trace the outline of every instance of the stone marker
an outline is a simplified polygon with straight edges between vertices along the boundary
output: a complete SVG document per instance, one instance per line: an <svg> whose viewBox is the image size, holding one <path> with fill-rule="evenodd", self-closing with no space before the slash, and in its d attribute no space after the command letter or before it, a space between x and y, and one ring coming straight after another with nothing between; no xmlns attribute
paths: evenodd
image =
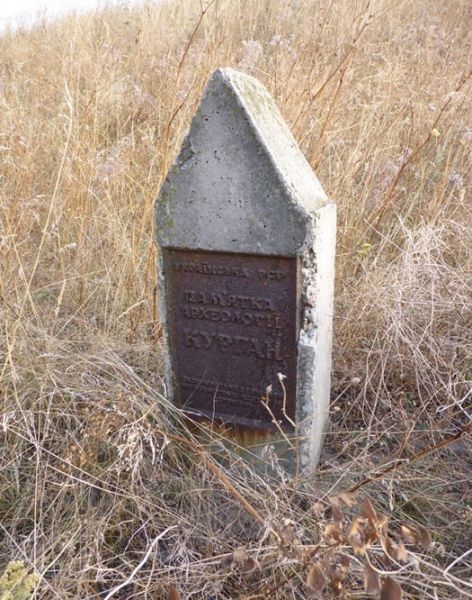
<svg viewBox="0 0 472 600"><path fill-rule="evenodd" d="M159 249L159 281L161 312L168 352L167 393L188 415L243 430L261 431L268 441L294 432L302 436L300 459L305 470L316 466L328 413L330 383L335 237L335 205L330 202L266 89L256 79L230 69L219 69L211 77L176 162L170 170L156 202L156 236Z"/></svg>

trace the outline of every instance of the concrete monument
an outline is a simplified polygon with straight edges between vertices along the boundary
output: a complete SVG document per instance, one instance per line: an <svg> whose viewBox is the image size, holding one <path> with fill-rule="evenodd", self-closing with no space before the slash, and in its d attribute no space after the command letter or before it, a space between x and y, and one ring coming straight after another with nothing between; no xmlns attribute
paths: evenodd
<svg viewBox="0 0 472 600"><path fill-rule="evenodd" d="M160 303L168 357L167 376L168 394L187 415L237 429L261 432L268 439L296 434L301 437L300 456L304 469L316 467L324 428L327 422L330 386L335 239L335 206L327 197L266 89L256 79L230 69L219 69L212 75L180 152L161 189L156 204L156 238L159 249L159 277Z"/></svg>

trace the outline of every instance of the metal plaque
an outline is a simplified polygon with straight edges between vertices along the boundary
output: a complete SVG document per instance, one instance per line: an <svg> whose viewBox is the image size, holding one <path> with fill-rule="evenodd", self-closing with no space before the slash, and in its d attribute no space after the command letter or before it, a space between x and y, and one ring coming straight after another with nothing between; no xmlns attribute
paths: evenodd
<svg viewBox="0 0 472 600"><path fill-rule="evenodd" d="M175 398L178 405L191 415L230 425L237 428L273 431L280 428L290 432L295 414L298 315L299 311L299 273L298 260L294 258L182 250L164 249L164 264L167 294L167 312Z"/></svg>

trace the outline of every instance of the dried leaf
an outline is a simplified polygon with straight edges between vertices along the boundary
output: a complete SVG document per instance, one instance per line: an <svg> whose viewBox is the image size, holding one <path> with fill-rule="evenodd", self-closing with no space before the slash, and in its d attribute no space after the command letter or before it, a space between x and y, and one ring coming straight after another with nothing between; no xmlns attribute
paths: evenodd
<svg viewBox="0 0 472 600"><path fill-rule="evenodd" d="M287 520L286 522L279 532L282 547L289 547L300 543L296 535L293 522Z"/></svg>
<svg viewBox="0 0 472 600"><path fill-rule="evenodd" d="M326 578L322 569L319 563L314 563L310 568L307 574L306 585L308 589L312 594L316 599L316 597L321 598L321 594L325 586L326 582Z"/></svg>
<svg viewBox="0 0 472 600"><path fill-rule="evenodd" d="M366 550L369 546L366 536L365 531L365 520L361 517L356 517L353 521L350 528L348 533L347 540L356 555L364 555Z"/></svg>
<svg viewBox="0 0 472 600"><path fill-rule="evenodd" d="M364 589L367 594L377 594L381 591L380 579L379 574L374 570L370 564L366 564L364 568Z"/></svg>
<svg viewBox="0 0 472 600"><path fill-rule="evenodd" d="M426 550L430 547L432 543L432 539L429 530L422 526L418 525L417 524L416 528L418 532L420 541L420 544L423 549Z"/></svg>
<svg viewBox="0 0 472 600"><path fill-rule="evenodd" d="M426 550L431 546L432 542L431 536L428 530L424 527L420 525L411 526L401 525L401 534L405 543L407 543L419 546L425 550Z"/></svg>
<svg viewBox="0 0 472 600"><path fill-rule="evenodd" d="M390 537L386 536L383 540L384 544L384 548L387 556L398 562L398 561L405 562L409 562L408 553L402 541L394 542Z"/></svg>
<svg viewBox="0 0 472 600"><path fill-rule="evenodd" d="M360 514L369 521L372 525L376 525L378 523L378 519L377 514L370 501L367 499L361 503L360 508Z"/></svg>
<svg viewBox="0 0 472 600"><path fill-rule="evenodd" d="M340 494L336 497L339 499L340 503L342 503L348 507L351 507L355 505L356 501L356 495L353 493L346 492L341 494Z"/></svg>
<svg viewBox="0 0 472 600"><path fill-rule="evenodd" d="M395 560L402 562L408 562L408 553L402 541L400 540L393 546L392 551L392 555Z"/></svg>
<svg viewBox="0 0 472 600"><path fill-rule="evenodd" d="M293 558L301 563L306 564L312 556L311 551L300 544L294 547L291 556Z"/></svg>
<svg viewBox="0 0 472 600"><path fill-rule="evenodd" d="M400 586L395 580L388 576L384 581L382 587L380 596L380 600L402 600L402 591Z"/></svg>
<svg viewBox="0 0 472 600"><path fill-rule="evenodd" d="M340 503L337 497L332 497L334 498L330 498L331 515L332 519L336 522L341 522L343 517L342 513L340 509Z"/></svg>
<svg viewBox="0 0 472 600"><path fill-rule="evenodd" d="M339 565L332 563L329 567L327 572L329 579L329 585L331 589L337 597L343 590L343 583L347 575L347 569Z"/></svg>
<svg viewBox="0 0 472 600"><path fill-rule="evenodd" d="M181 598L180 594L175 587L171 584L168 591L167 600L181 600Z"/></svg>
<svg viewBox="0 0 472 600"><path fill-rule="evenodd" d="M401 534L405 543L411 544L415 545L418 544L419 539L416 530L410 527L405 525L401 525Z"/></svg>
<svg viewBox="0 0 472 600"><path fill-rule="evenodd" d="M377 529L379 533L383 535L383 534L387 532L389 519L386 515L379 513L377 513L377 520L378 518L377 525Z"/></svg>
<svg viewBox="0 0 472 600"><path fill-rule="evenodd" d="M340 562L342 566L346 569L349 568L349 567L351 563L351 559L346 555L341 555L340 558Z"/></svg>
<svg viewBox="0 0 472 600"><path fill-rule="evenodd" d="M333 506L331 507L331 511L332 519L336 522L341 522L343 517L342 513L339 507L337 506Z"/></svg>
<svg viewBox="0 0 472 600"><path fill-rule="evenodd" d="M338 522L327 523L324 532L325 537L329 543L337 543L343 541L343 535L340 523Z"/></svg>
<svg viewBox="0 0 472 600"><path fill-rule="evenodd" d="M233 551L231 559L231 563L239 569L241 573L246 573L260 567L258 561L249 555L244 547L240 547Z"/></svg>
<svg viewBox="0 0 472 600"><path fill-rule="evenodd" d="M364 532L367 543L369 546L378 540L379 538L378 530L376 526L372 524L370 520L365 524L364 531Z"/></svg>

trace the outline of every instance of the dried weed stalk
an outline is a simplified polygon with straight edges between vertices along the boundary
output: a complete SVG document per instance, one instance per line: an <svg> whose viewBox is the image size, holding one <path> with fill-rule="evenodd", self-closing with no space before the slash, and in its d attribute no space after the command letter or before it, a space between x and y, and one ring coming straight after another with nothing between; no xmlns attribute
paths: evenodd
<svg viewBox="0 0 472 600"><path fill-rule="evenodd" d="M451 3L331 0L301 1L183 0L67 17L55 23L0 36L0 573L13 561L23 561L34 598L63 600L81 598L230 599L364 597L446 600L471 597L470 423L472 410L472 249L469 236L472 226L472 106L469 80L472 6L468 0ZM210 72L223 65L247 70L265 82L339 211L332 418L319 470L308 480L286 474L269 451L270 476L244 462L237 444L216 432L194 435L166 398L156 297L155 249L152 240L153 200L187 127Z"/></svg>

